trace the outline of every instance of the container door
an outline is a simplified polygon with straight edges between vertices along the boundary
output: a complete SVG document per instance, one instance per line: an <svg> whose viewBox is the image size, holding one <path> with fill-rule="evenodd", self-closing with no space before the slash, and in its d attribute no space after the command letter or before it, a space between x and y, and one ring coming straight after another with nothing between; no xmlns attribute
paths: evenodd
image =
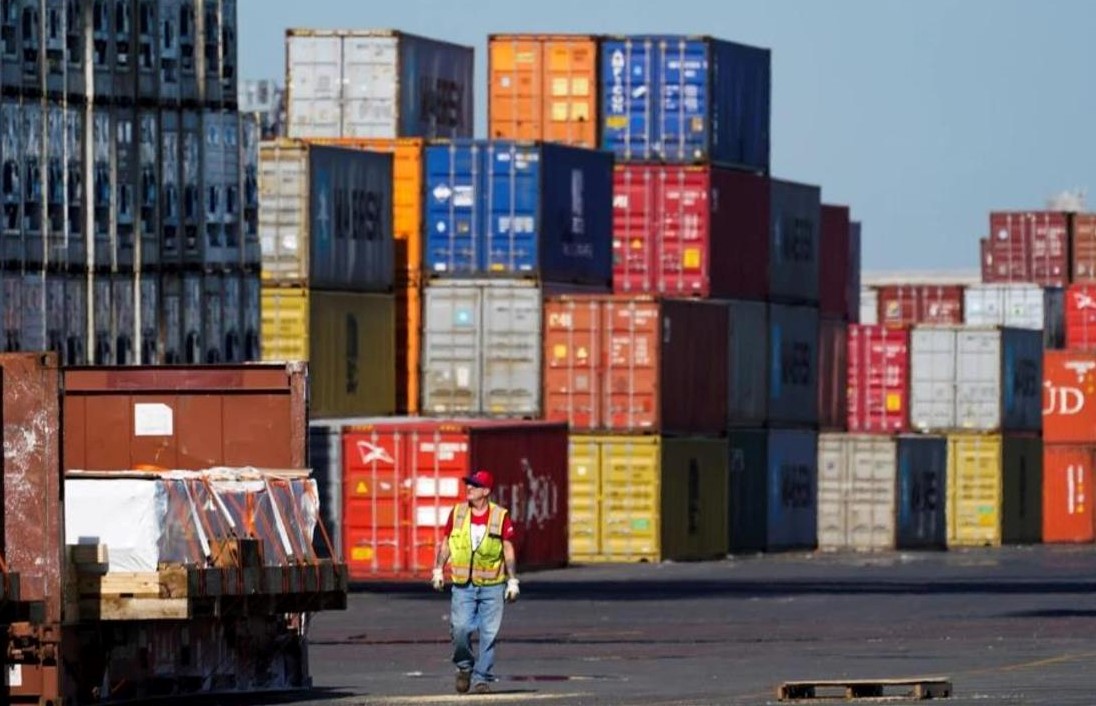
<svg viewBox="0 0 1096 706"><path fill-rule="evenodd" d="M911 333L911 402L910 407L911 425L917 430L950 429L955 428L956 394L955 386L956 374L956 332L952 329L914 328Z"/></svg>
<svg viewBox="0 0 1096 706"><path fill-rule="evenodd" d="M947 440L942 437L901 437L898 441L898 466L897 549L946 549L948 532L945 514L947 503L947 477L948 447Z"/></svg>
<svg viewBox="0 0 1096 706"><path fill-rule="evenodd" d="M840 550L848 548L850 539L849 530L848 504L850 452L853 441L847 434L821 434L819 438L818 453L818 544L819 550Z"/></svg>
<svg viewBox="0 0 1096 706"><path fill-rule="evenodd" d="M775 430L768 433L768 529L767 550L812 549L817 546L817 476L817 434L809 431Z"/></svg>
<svg viewBox="0 0 1096 706"><path fill-rule="evenodd" d="M707 560L724 558L728 550L728 447L723 439L664 439L660 483L661 552L663 560Z"/></svg>
<svg viewBox="0 0 1096 706"><path fill-rule="evenodd" d="M610 301L604 304L602 354L605 360L602 391L602 422L609 431L656 431L660 422L660 317L659 304L652 301Z"/></svg>
<svg viewBox="0 0 1096 706"><path fill-rule="evenodd" d="M308 171L307 152L300 148L275 144L262 146L259 183L260 191L260 237L262 256L262 270L264 279L297 283L305 282L309 275L309 242Z"/></svg>
<svg viewBox="0 0 1096 706"><path fill-rule="evenodd" d="M421 579L429 577L435 560L438 542L443 538L446 524L453 507L467 496L461 479L468 473L471 450L467 431L434 431L424 430L405 433L405 441L411 470L409 492L406 502L407 556L405 560L406 572Z"/></svg>
<svg viewBox="0 0 1096 706"><path fill-rule="evenodd" d="M1037 437L1005 436L1002 445L1002 463L1001 544L1029 544L1041 542L1043 523L1043 504L1042 493L1044 485L1043 468L1043 441Z"/></svg>
<svg viewBox="0 0 1096 706"><path fill-rule="evenodd" d="M480 253L482 234L484 230L482 205L487 199L481 192L484 155L475 143L451 143L428 147L425 151L425 205L424 270L437 276L443 276L456 273L473 273L479 270L483 258Z"/></svg>
<svg viewBox="0 0 1096 706"><path fill-rule="evenodd" d="M601 481L600 485L601 543L599 559L606 561L658 561L661 557L660 479L661 453L659 439L638 437L627 440L601 437Z"/></svg>
<svg viewBox="0 0 1096 706"><path fill-rule="evenodd" d="M342 115L343 89L342 38L335 36L311 36L290 34L287 38L288 67L290 91L288 95L288 137L295 138L343 137Z"/></svg>
<svg viewBox="0 0 1096 706"><path fill-rule="evenodd" d="M735 427L761 425L765 423L768 401L768 389L766 385L767 367L768 334L766 304L762 302L733 301L729 303L730 359L728 370L729 386L729 400L728 417L730 425Z"/></svg>
<svg viewBox="0 0 1096 706"><path fill-rule="evenodd" d="M502 285L493 285L483 289L482 340L483 368L482 372L481 411L492 416L537 418L541 417L541 337L542 301L540 288Z"/></svg>
<svg viewBox="0 0 1096 706"><path fill-rule="evenodd" d="M847 497L849 514L849 547L858 551L867 551L893 549L895 541L896 450L894 441L887 438L852 437L853 452L849 469L849 481Z"/></svg>
<svg viewBox="0 0 1096 706"><path fill-rule="evenodd" d="M406 532L408 491L411 485L410 473L413 460L407 457L409 443L400 431L373 431L365 432L346 431L343 436L343 546L351 578L355 580L368 580L400 573L405 569L407 562Z"/></svg>
<svg viewBox="0 0 1096 706"><path fill-rule="evenodd" d="M278 361L309 360L309 290L292 288L264 287L262 291L261 314L262 332L261 330L262 361Z"/></svg>
<svg viewBox="0 0 1096 706"><path fill-rule="evenodd" d="M579 300L555 300L545 304L545 346L544 417L551 421L567 422L572 430L590 430L600 428L602 407L600 377L602 373L602 301L592 298Z"/></svg>
<svg viewBox="0 0 1096 706"><path fill-rule="evenodd" d="M948 546L998 546L1001 542L1001 513L1002 495L1001 472L1001 436L955 435L948 438L948 502L946 515L948 524Z"/></svg>
<svg viewBox="0 0 1096 706"><path fill-rule="evenodd" d="M597 437L571 436L569 446L569 557L572 562L594 561L600 553L601 541L601 509L600 496L601 474L601 446Z"/></svg>
<svg viewBox="0 0 1096 706"><path fill-rule="evenodd" d="M422 366L423 412L433 414L475 414L483 410L480 362L483 325L483 288L474 284L448 285L432 285L425 288L423 358Z"/></svg>
<svg viewBox="0 0 1096 706"><path fill-rule="evenodd" d="M962 429L990 431L1000 428L1002 404L1001 349L1002 343L1001 334L994 330L958 330L956 334L956 426Z"/></svg>
<svg viewBox="0 0 1096 706"><path fill-rule="evenodd" d="M343 93L340 107L341 137L368 138L395 138L399 136L397 99L400 91L398 76L400 39L394 36L389 37L347 36L341 39L342 57L342 79ZM415 91L418 87L404 87L405 90Z"/></svg>
<svg viewBox="0 0 1096 706"><path fill-rule="evenodd" d="M1096 452L1091 446L1064 446L1046 445L1044 451L1043 515L1042 540L1046 543L1091 543L1094 538L1094 525L1092 504L1093 472L1096 461Z"/></svg>
<svg viewBox="0 0 1096 706"><path fill-rule="evenodd" d="M480 249L479 271L516 276L531 276L541 264L538 255L538 243L547 237L545 228L552 214L541 213L541 187L542 171L540 146L495 142L487 146L485 196L486 241Z"/></svg>

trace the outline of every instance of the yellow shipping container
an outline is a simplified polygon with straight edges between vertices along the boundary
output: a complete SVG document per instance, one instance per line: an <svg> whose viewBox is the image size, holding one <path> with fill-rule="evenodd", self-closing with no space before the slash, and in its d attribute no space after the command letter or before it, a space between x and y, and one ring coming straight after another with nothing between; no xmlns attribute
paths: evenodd
<svg viewBox="0 0 1096 706"><path fill-rule="evenodd" d="M948 437L947 503L948 546L992 546L1040 541L1042 528L1042 440L1033 436L957 434Z"/></svg>
<svg viewBox="0 0 1096 706"><path fill-rule="evenodd" d="M573 435L570 441L569 535L570 561L579 562L694 560L722 557L728 552L728 449L725 440L702 438L668 438L645 436Z"/></svg>
<svg viewBox="0 0 1096 706"><path fill-rule="evenodd" d="M395 295L319 291L300 288L264 287L262 294L262 358L267 361L304 360L309 362L310 390L310 414L313 418L386 415L395 412L395 312Z"/></svg>

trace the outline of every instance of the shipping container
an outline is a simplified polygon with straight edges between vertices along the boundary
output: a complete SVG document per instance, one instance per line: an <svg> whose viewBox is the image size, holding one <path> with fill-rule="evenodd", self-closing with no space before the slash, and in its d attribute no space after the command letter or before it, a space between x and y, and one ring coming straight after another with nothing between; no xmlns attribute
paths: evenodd
<svg viewBox="0 0 1096 706"><path fill-rule="evenodd" d="M679 561L725 558L728 538L728 457L726 440L694 437L674 438L655 436L595 436L575 435L570 438L569 461L569 555L572 562Z"/></svg>
<svg viewBox="0 0 1096 706"><path fill-rule="evenodd" d="M204 345L203 339L205 310L203 301L204 289L204 278L201 272L185 272L181 278L181 332L180 336L182 357L181 362L191 366L203 363Z"/></svg>
<svg viewBox="0 0 1096 706"><path fill-rule="evenodd" d="M770 300L787 303L816 303L819 299L820 244L821 212L819 187L772 179L771 183L770 218L771 235L770 248Z"/></svg>
<svg viewBox="0 0 1096 706"><path fill-rule="evenodd" d="M732 300L727 302L728 308L729 350L728 383L728 422L731 427L763 426L766 422L768 406L768 306L765 302ZM704 344L705 355L710 344Z"/></svg>
<svg viewBox="0 0 1096 706"><path fill-rule="evenodd" d="M1029 282L1045 286L1063 287L1069 283L1069 259L1068 214L1053 212L992 212L990 216L990 234L987 240L982 263L982 281L988 283Z"/></svg>
<svg viewBox="0 0 1096 706"><path fill-rule="evenodd" d="M160 97L159 82L160 59L159 54L160 44L161 22L166 19L161 16L161 11L165 9L162 3L157 0L138 0L137 5L135 26L137 39L135 60L137 75L137 100L144 103L157 103Z"/></svg>
<svg viewBox="0 0 1096 706"><path fill-rule="evenodd" d="M343 481L342 542L351 580L364 581L403 578L428 579L452 507L466 499L462 479L475 469L488 469L496 478L491 500L508 509L516 529L515 546L519 569L560 567L567 563L568 502L568 434L564 425L542 422L501 422L393 418L345 428L343 435Z"/></svg>
<svg viewBox="0 0 1096 706"><path fill-rule="evenodd" d="M1066 288L1056 288L1046 287L1044 291L1044 325L1043 332L1044 348L1051 350L1066 349Z"/></svg>
<svg viewBox="0 0 1096 706"><path fill-rule="evenodd" d="M1087 284L1096 283L1096 214L1082 213L1075 213L1070 215L1070 242L1072 258L1071 282L1075 284L1083 283Z"/></svg>
<svg viewBox="0 0 1096 706"><path fill-rule="evenodd" d="M163 362L168 365L174 365L183 363L186 357L184 348L183 333L183 295L182 274L176 271L166 271L161 276L162 298L161 344L163 351Z"/></svg>
<svg viewBox="0 0 1096 706"><path fill-rule="evenodd" d="M107 104L113 100L114 83L113 76L117 63L116 53L115 14L112 2L84 2L86 25L92 32L91 71L91 80L87 85L87 103Z"/></svg>
<svg viewBox="0 0 1096 706"><path fill-rule="evenodd" d="M1090 284L1076 284L1068 287L1065 293L1065 348L1073 350L1096 350L1096 285Z"/></svg>
<svg viewBox="0 0 1096 706"><path fill-rule="evenodd" d="M948 437L948 480L947 493L948 547L1038 543L1041 538L1043 523L1043 441L1037 437L972 434L956 434Z"/></svg>
<svg viewBox="0 0 1096 706"><path fill-rule="evenodd" d="M179 53L179 93L181 102L194 105L201 100L205 90L201 85L205 75L199 71L198 57L200 44L199 25L200 18L199 13L198 0L164 0L168 3L177 2L179 6L179 21L177 26Z"/></svg>
<svg viewBox="0 0 1096 706"><path fill-rule="evenodd" d="M24 254L23 225L22 211L24 170L23 146L24 142L21 114L21 99L5 96L0 103L0 157L3 161L3 177L0 187L2 191L4 213L3 232L3 260L9 266L22 266ZM9 65L6 58L3 65Z"/></svg>
<svg viewBox="0 0 1096 706"><path fill-rule="evenodd" d="M144 272L137 275L138 283L137 291L140 297L138 309L140 317L137 331L138 337L137 345L140 364L145 365L164 364L160 339L161 313L160 279L157 274Z"/></svg>
<svg viewBox="0 0 1096 706"><path fill-rule="evenodd" d="M244 273L242 294L243 298L242 307L243 311L242 336L244 361L248 362L261 360L262 356L261 336L262 330L261 312L262 306L262 295L261 276L258 271Z"/></svg>
<svg viewBox="0 0 1096 706"><path fill-rule="evenodd" d="M46 173L45 126L47 112L39 100L24 98L21 109L22 123L22 140L25 175L22 212L23 220L24 254L22 259L27 266L40 266L44 259L45 211L45 177Z"/></svg>
<svg viewBox="0 0 1096 706"><path fill-rule="evenodd" d="M202 262L204 254L202 238L204 234L205 218L205 200L202 164L204 135L201 122L201 111L185 109L180 114L180 156L182 237L180 241L181 255L184 261L197 265Z"/></svg>
<svg viewBox="0 0 1096 706"><path fill-rule="evenodd" d="M111 221L110 234L115 244L115 263L120 270L132 271L137 261L137 211L139 207L137 200L137 189L139 182L139 126L135 109L130 107L116 107L111 110L113 137L111 145L111 178L115 191L109 217Z"/></svg>
<svg viewBox="0 0 1096 706"><path fill-rule="evenodd" d="M728 308L724 303L615 295L573 295L550 298L545 305L544 370L545 418L568 423L573 430L718 435L727 429L728 375L730 336L719 334L728 330ZM430 326L432 289L426 288L427 339L424 350L431 356ZM735 401L751 406L752 400L739 398Z"/></svg>
<svg viewBox="0 0 1096 706"><path fill-rule="evenodd" d="M222 278L222 300L223 304L221 338L221 351L226 362L233 363L245 362L243 347L243 328L245 321L245 313L243 309L243 302L244 274L237 269L223 273Z"/></svg>
<svg viewBox="0 0 1096 706"><path fill-rule="evenodd" d="M85 368L69 368L64 371L64 470L116 471L130 469L200 470L219 466L276 469L307 469L308 370L300 363L271 364Z"/></svg>
<svg viewBox="0 0 1096 706"><path fill-rule="evenodd" d="M1043 437L1047 443L1068 443L1079 444L1096 442L1096 353L1077 350L1055 351L1046 350L1043 355Z"/></svg>
<svg viewBox="0 0 1096 706"><path fill-rule="evenodd" d="M1042 428L1042 403L1043 355L1041 335L1034 331L1014 328L919 326L913 328L910 339L911 361L911 393L910 418L912 427L917 430L995 431L999 430L1040 432Z"/></svg>
<svg viewBox="0 0 1096 706"><path fill-rule="evenodd" d="M385 138L408 137L439 138L471 138L473 133L473 48L390 30L358 30L324 31L290 28L286 34L288 135L293 138Z"/></svg>
<svg viewBox="0 0 1096 706"><path fill-rule="evenodd" d="M600 70L600 117L602 146L626 161L709 162L767 174L769 169L770 149L771 51L708 37L634 35L603 40L601 47Z"/></svg>
<svg viewBox="0 0 1096 706"><path fill-rule="evenodd" d="M820 309L822 317L849 318L853 303L850 299L852 270L859 267L859 260L853 261L852 231L849 219L849 207L822 204L820 208L819 255L819 295Z"/></svg>
<svg viewBox="0 0 1096 706"><path fill-rule="evenodd" d="M88 255L88 263L101 270L115 267L117 263L117 249L113 231L116 188L113 165L114 120L109 108L96 106L90 110L91 124L85 127L91 141L91 162L85 165L88 175L83 182L89 187L87 200L91 208L92 250Z"/></svg>
<svg viewBox="0 0 1096 706"><path fill-rule="evenodd" d="M848 401L848 428L850 432L885 434L898 433L909 430L910 375L910 359L909 334L906 329L869 325L850 325L848 329L847 359Z"/></svg>
<svg viewBox="0 0 1096 706"><path fill-rule="evenodd" d="M135 309L136 301L135 280L133 274L111 274L111 320L110 329L113 358L109 364L131 366L138 362L139 351L135 345L138 339L136 322L137 314ZM108 275L97 275L101 278Z"/></svg>
<svg viewBox="0 0 1096 706"><path fill-rule="evenodd" d="M0 56L0 66L2 66L2 82L3 86L20 87L22 78L22 39L21 16L19 3L12 2L3 8L4 12L0 16L0 45L2 49Z"/></svg>
<svg viewBox="0 0 1096 706"><path fill-rule="evenodd" d="M541 414L542 359L542 322L543 290L528 280L449 280L432 283L423 289L421 378L422 396L420 408L423 414L539 418Z"/></svg>
<svg viewBox="0 0 1096 706"><path fill-rule="evenodd" d="M229 148L225 120L226 113L216 109L206 109L201 112L203 141L201 149L202 186L203 190L201 199L202 225L197 247L187 249L184 254L184 262L189 265L206 265L216 268L223 267L230 263L226 240L226 205L229 180L226 154Z"/></svg>
<svg viewBox="0 0 1096 706"><path fill-rule="evenodd" d="M160 115L159 162L159 201L161 205L161 264L167 267L180 264L182 260L183 232L183 187L181 167L182 153L181 113L177 110L163 108Z"/></svg>
<svg viewBox="0 0 1096 706"><path fill-rule="evenodd" d="M240 196L242 203L241 230L241 248L242 266L246 269L261 269L262 259L259 232L259 147L260 135L258 123L249 117L241 115L240 120L241 183Z"/></svg>
<svg viewBox="0 0 1096 706"><path fill-rule="evenodd" d="M948 446L946 437L938 436L917 435L897 437L897 525L896 548L900 550L925 549L944 549L947 545L947 530Z"/></svg>
<svg viewBox="0 0 1096 706"><path fill-rule="evenodd" d="M21 332L20 336L21 350L29 352L46 350L46 316L45 281L46 273L42 270L22 275L21 295L22 299Z"/></svg>
<svg viewBox="0 0 1096 706"><path fill-rule="evenodd" d="M886 285L876 288L878 306L877 323L889 326L906 326L920 324L961 324L963 320L963 298L964 287L957 285Z"/></svg>
<svg viewBox="0 0 1096 706"><path fill-rule="evenodd" d="M160 138L159 111L154 109L141 109L138 113L138 168L136 188L136 198L139 210L138 220L140 256L139 260L142 269L157 268L162 264L161 255L161 226L159 193L160 165ZM142 0L142 12L149 12L145 8L146 0Z"/></svg>
<svg viewBox="0 0 1096 706"><path fill-rule="evenodd" d="M819 420L819 319L817 307L769 304L768 351L768 423L779 426L794 426L817 427Z"/></svg>
<svg viewBox="0 0 1096 706"><path fill-rule="evenodd" d="M113 61L113 65L108 67L110 79L112 83L109 97L102 96L109 101L124 104L133 104L137 96L137 61L135 41L136 14L135 9L136 3L131 0L116 0L111 8L111 3L106 3L112 16L110 25L113 36L107 47L113 47L113 54L107 56Z"/></svg>
<svg viewBox="0 0 1096 706"><path fill-rule="evenodd" d="M19 7L21 28L22 35L21 40L22 55L21 59L22 75L21 87L24 95L37 97L41 95L43 88L43 68L41 55L43 35L42 0L22 0L12 3Z"/></svg>
<svg viewBox="0 0 1096 706"><path fill-rule="evenodd" d="M587 35L536 34L494 34L488 39L488 135L493 139L541 140L594 149L598 148L599 50L600 38Z"/></svg>
<svg viewBox="0 0 1096 706"><path fill-rule="evenodd" d="M436 277L471 276L528 277L550 282L610 288L612 275L611 251L613 162L611 154L550 143L521 143L510 141L455 141L428 146L425 151L424 270Z"/></svg>
<svg viewBox="0 0 1096 706"><path fill-rule="evenodd" d="M102 366L114 365L116 360L113 320L113 298L110 274L92 274L89 279L88 294L91 298L89 331L91 335L89 355L89 363Z"/></svg>
<svg viewBox="0 0 1096 706"><path fill-rule="evenodd" d="M765 429L731 430L729 437L729 548L731 552L770 551L797 549L814 549L817 545L818 518L817 513L817 433L809 430Z"/></svg>
<svg viewBox="0 0 1096 706"><path fill-rule="evenodd" d="M819 322L818 361L818 408L820 429L830 431L842 431L847 429L848 417L848 324L842 319L821 318Z"/></svg>
<svg viewBox="0 0 1096 706"><path fill-rule="evenodd" d="M1024 283L1016 284L992 284L972 285L965 287L963 311L965 324L975 326L1003 326L1041 331L1046 327L1048 298L1047 290L1037 285ZM1061 291L1052 288L1051 292Z"/></svg>
<svg viewBox="0 0 1096 706"><path fill-rule="evenodd" d="M82 106L77 108L70 108L66 111L64 140L65 178L65 225L68 242L67 266L74 268L87 268L87 242L86 235L89 231L86 216L87 191L84 171L86 138L85 121L85 110Z"/></svg>
<svg viewBox="0 0 1096 706"><path fill-rule="evenodd" d="M202 304L201 363L214 364L225 362L224 341L226 309L224 299L224 274L217 272L205 272L202 278Z"/></svg>
<svg viewBox="0 0 1096 706"><path fill-rule="evenodd" d="M1042 542L1047 543L1091 543L1096 539L1091 492L1094 480L1094 467L1096 463L1096 445L1090 442L1083 445L1059 445L1047 443L1044 447L1043 466L1043 511Z"/></svg>
<svg viewBox="0 0 1096 706"><path fill-rule="evenodd" d="M202 0L201 28L197 35L200 47L197 52L199 64L200 88L200 100L207 104L235 104L236 98L236 8L235 0Z"/></svg>
<svg viewBox="0 0 1096 706"><path fill-rule="evenodd" d="M43 46L39 67L44 75L44 88L46 92L47 100L60 102L66 99L66 74L67 70L65 54L66 50L66 10L67 0L42 0L43 18L42 24Z"/></svg>
<svg viewBox="0 0 1096 706"><path fill-rule="evenodd" d="M66 358L65 338L67 325L66 318L66 303L65 299L68 274L62 271L50 271L45 274L45 346L44 350L48 350L56 354L60 362L64 365Z"/></svg>
<svg viewBox="0 0 1096 706"><path fill-rule="evenodd" d="M422 349L422 292L421 279L417 276L406 281L397 281L396 290L396 412L404 414L417 414L420 408L421 390L420 364Z"/></svg>
<svg viewBox="0 0 1096 706"><path fill-rule="evenodd" d="M180 31L184 16L183 11L183 0L159 0L158 5L160 16L160 24L158 54L158 99L161 106L166 110L178 105L181 101L182 59L181 51L184 38ZM193 53L193 44L188 47ZM192 53L189 60L193 61Z"/></svg>
<svg viewBox="0 0 1096 706"><path fill-rule="evenodd" d="M86 3L82 3L78 0L65 0L65 89L69 102L82 103L87 98L85 63L86 54L85 45L90 14L86 8Z"/></svg>
<svg viewBox="0 0 1096 706"><path fill-rule="evenodd" d="M269 361L308 361L311 387L310 414L312 418L392 414L395 408L395 303L393 295L335 292L283 287L266 287L262 293L262 359Z"/></svg>
<svg viewBox="0 0 1096 706"><path fill-rule="evenodd" d="M24 350L21 343L23 310L22 303L22 276L0 277L0 286L3 292L2 301L4 313L4 352L19 352Z"/></svg>
<svg viewBox="0 0 1096 706"><path fill-rule="evenodd" d="M262 271L265 280L284 284L305 285L321 289L376 292L392 292L394 272L394 243L392 235L392 155L280 140L263 144L260 149L260 235L262 247Z"/></svg>
<svg viewBox="0 0 1096 706"><path fill-rule="evenodd" d="M65 299L64 309L65 315L65 354L61 361L65 366L88 365L89 337L88 322L89 318L88 275L78 272L69 274L66 278L64 295Z"/></svg>
<svg viewBox="0 0 1096 706"><path fill-rule="evenodd" d="M44 170L45 216L43 225L45 241L42 261L51 269L65 269L69 266L68 255L69 242L66 227L67 214L66 209L66 127L69 111L63 104L51 104L47 110L45 135L46 143Z"/></svg>
<svg viewBox="0 0 1096 706"><path fill-rule="evenodd" d="M860 321L859 317L864 310L861 300L864 290L861 284L862 278L862 230L861 223L856 221L850 221L850 271L847 283L847 317L850 323L875 323L875 321Z"/></svg>

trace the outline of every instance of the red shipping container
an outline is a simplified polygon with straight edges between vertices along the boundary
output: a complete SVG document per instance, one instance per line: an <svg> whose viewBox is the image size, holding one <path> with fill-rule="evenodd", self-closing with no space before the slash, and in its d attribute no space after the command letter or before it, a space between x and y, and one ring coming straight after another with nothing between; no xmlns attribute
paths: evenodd
<svg viewBox="0 0 1096 706"><path fill-rule="evenodd" d="M819 271L819 288L820 313L822 317L848 318L850 310L850 284L851 271L854 266L852 261L853 251L848 207L823 204L821 210L820 256Z"/></svg>
<svg viewBox="0 0 1096 706"><path fill-rule="evenodd" d="M963 302L964 288L959 285L888 285L878 287L878 323L882 325L897 326L907 326L917 324L963 324Z"/></svg>
<svg viewBox="0 0 1096 706"><path fill-rule="evenodd" d="M1044 451L1043 476L1043 541L1047 543L1088 543L1094 541L1094 525L1091 492L1093 481L1093 470L1096 459L1096 447L1090 445L1045 445Z"/></svg>
<svg viewBox="0 0 1096 706"><path fill-rule="evenodd" d="M1065 313L1066 325L1066 348L1076 350L1096 350L1096 284L1081 284L1069 286L1066 291Z"/></svg>
<svg viewBox="0 0 1096 706"><path fill-rule="evenodd" d="M1046 350L1044 354L1043 411L1043 437L1047 443L1096 443L1096 353L1074 350Z"/></svg>
<svg viewBox="0 0 1096 706"><path fill-rule="evenodd" d="M847 355L848 325L843 319L822 318L819 327L819 377L818 381L819 393L819 426L824 431L845 431L848 421L848 359Z"/></svg>
<svg viewBox="0 0 1096 706"><path fill-rule="evenodd" d="M431 420L420 418L393 418L370 424L343 428L343 546L351 580L428 579L451 507L467 497L462 479L474 470L487 469L495 475L496 487L491 499L509 510L517 531L515 546L519 565L527 569L565 566L568 554L568 437L565 425L533 421Z"/></svg>
<svg viewBox="0 0 1096 706"><path fill-rule="evenodd" d="M727 430L729 341L727 305L699 300L658 300L647 296L599 295L569 295L550 298L545 304L544 395L545 418L568 423L575 431L663 432L718 434Z"/></svg>
<svg viewBox="0 0 1096 706"><path fill-rule="evenodd" d="M986 283L1030 282L1046 286L1066 286L1069 275L1069 218L1064 212L995 212L990 214L990 230L982 262L982 280Z"/></svg>
<svg viewBox="0 0 1096 706"><path fill-rule="evenodd" d="M848 333L848 431L854 433L895 433L909 430L909 405L910 361L909 333L907 329L873 325L850 325Z"/></svg>
<svg viewBox="0 0 1096 706"><path fill-rule="evenodd" d="M629 164L615 168L613 208L614 292L626 294L661 294L683 296L765 299L767 293L769 260L769 183L767 178L715 167Z"/></svg>
<svg viewBox="0 0 1096 706"><path fill-rule="evenodd" d="M1096 283L1096 214L1078 213L1071 215L1072 283Z"/></svg>

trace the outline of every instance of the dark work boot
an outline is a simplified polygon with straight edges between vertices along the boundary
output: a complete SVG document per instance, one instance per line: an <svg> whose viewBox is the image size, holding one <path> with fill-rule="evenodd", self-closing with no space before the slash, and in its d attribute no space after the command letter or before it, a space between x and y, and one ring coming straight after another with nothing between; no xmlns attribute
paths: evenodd
<svg viewBox="0 0 1096 706"><path fill-rule="evenodd" d="M457 692L463 694L468 692L470 688L471 676L471 672L462 670L457 672L455 688Z"/></svg>

